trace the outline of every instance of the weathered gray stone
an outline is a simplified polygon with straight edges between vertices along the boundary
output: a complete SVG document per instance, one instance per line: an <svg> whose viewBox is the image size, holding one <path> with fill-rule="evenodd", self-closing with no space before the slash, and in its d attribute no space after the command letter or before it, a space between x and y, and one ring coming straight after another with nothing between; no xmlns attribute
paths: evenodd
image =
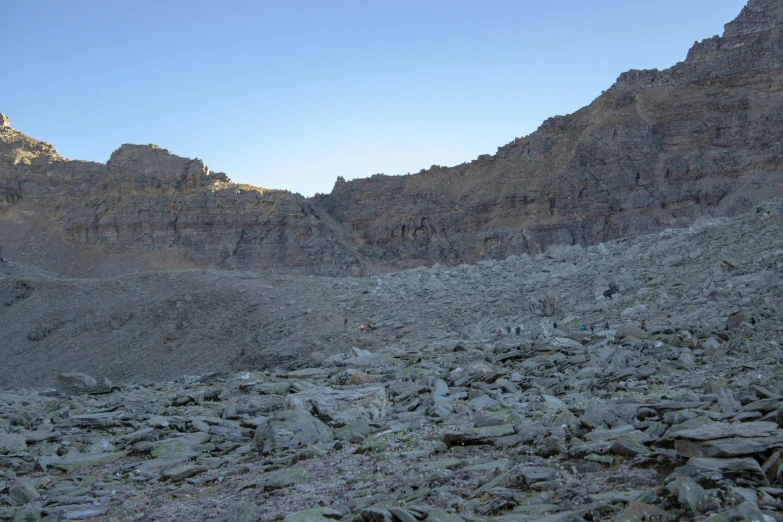
<svg viewBox="0 0 783 522"><path fill-rule="evenodd" d="M596 426L605 425L609 427L613 427L620 426L632 423L639 408L638 404L593 404L586 407L583 417Z"/></svg>
<svg viewBox="0 0 783 522"><path fill-rule="evenodd" d="M448 445L462 445L485 444L491 443L493 439L513 435L515 431L514 427L510 425L500 425L477 428L473 428L467 429L461 432L448 432L443 435L444 442Z"/></svg>
<svg viewBox="0 0 783 522"><path fill-rule="evenodd" d="M194 477L208 470L207 468L199 465L185 465L181 466L178 466L168 469L163 472L163 477L173 482L179 482L191 477Z"/></svg>
<svg viewBox="0 0 783 522"><path fill-rule="evenodd" d="M729 478L739 477L743 477L757 481L764 481L764 475L761 468L756 460L752 458L714 458L692 457L687 461L687 465L700 470L709 471L714 471Z"/></svg>
<svg viewBox="0 0 783 522"><path fill-rule="evenodd" d="M42 510L37 508L27 507L23 507L16 510L13 518L13 522L39 522L42 518Z"/></svg>
<svg viewBox="0 0 783 522"><path fill-rule="evenodd" d="M269 453L277 451L305 446L321 442L333 442L333 434L330 428L307 412L300 410L286 410L275 414L256 429L253 440L255 446L263 453Z"/></svg>
<svg viewBox="0 0 783 522"><path fill-rule="evenodd" d="M715 515L707 520L711 522L768 522L769 519L760 511L758 507L748 502L745 502L735 508Z"/></svg>
<svg viewBox="0 0 783 522"><path fill-rule="evenodd" d="M387 415L389 405L385 387L377 385L364 385L362 386L334 387L316 387L288 396L289 404L294 407L306 410L336 426L348 425L360 420L367 421L382 419Z"/></svg>
<svg viewBox="0 0 783 522"><path fill-rule="evenodd" d="M555 470L543 467L521 467L518 472L519 476L523 479L523 483L529 486L536 483L553 479L556 475Z"/></svg>
<svg viewBox="0 0 783 522"><path fill-rule="evenodd" d="M783 433L774 422L751 422L747 423L714 423L698 428L676 431L666 436L673 439L682 438L694 440L710 440L737 437L764 437L779 433Z"/></svg>
<svg viewBox="0 0 783 522"><path fill-rule="evenodd" d="M36 500L40 497L40 495L31 481L24 479L18 479L8 491L8 499L12 505L20 506Z"/></svg>
<svg viewBox="0 0 783 522"><path fill-rule="evenodd" d="M153 444L150 454L154 457L158 458L177 457L187 457L191 458L200 454L198 446L203 444L210 440L210 434L201 432L184 434L179 436L173 436Z"/></svg>
<svg viewBox="0 0 783 522"><path fill-rule="evenodd" d="M684 457L733 457L758 453L783 446L783 434L766 437L753 438L737 437L723 439L701 440L679 439L675 440L675 450Z"/></svg>
<svg viewBox="0 0 783 522"><path fill-rule="evenodd" d="M299 468L291 468L273 473L264 481L264 489L277 489L308 482L312 479L312 475L306 470Z"/></svg>
<svg viewBox="0 0 783 522"><path fill-rule="evenodd" d="M675 482L666 487L676 499L680 506L689 512L694 514L699 513L709 500L707 492L689 477L682 476L677 478Z"/></svg>
<svg viewBox="0 0 783 522"><path fill-rule="evenodd" d="M636 500L629 503L623 512L615 518L615 522L640 522L644 520L654 519L666 521L670 521L676 520L676 517L670 513L657 507Z"/></svg>
<svg viewBox="0 0 783 522"><path fill-rule="evenodd" d="M109 510L108 506L96 506L87 504L85 505L69 505L59 509L59 513L60 517L66 520L80 520L87 519L103 515Z"/></svg>
<svg viewBox="0 0 783 522"><path fill-rule="evenodd" d="M66 391L82 393L106 393L110 392L112 388L112 384L107 378L103 377L97 379L89 375L82 373L61 373L57 375L59 387Z"/></svg>
<svg viewBox="0 0 783 522"><path fill-rule="evenodd" d="M25 450L27 446L25 437L21 435L15 434L0 433L0 454L7 453L11 453Z"/></svg>
<svg viewBox="0 0 783 522"><path fill-rule="evenodd" d="M235 505L228 513L227 518L227 522L256 522L257 520L266 510L252 502L244 501Z"/></svg>
<svg viewBox="0 0 783 522"><path fill-rule="evenodd" d="M342 516L340 512L327 507L320 507L289 513L284 517L284 522L332 522L335 520L339 520Z"/></svg>
<svg viewBox="0 0 783 522"><path fill-rule="evenodd" d="M632 457L639 455L648 455L652 452L644 445L644 442L640 436L622 435L613 441L610 448L610 452L620 455Z"/></svg>
<svg viewBox="0 0 783 522"><path fill-rule="evenodd" d="M126 452L111 452L107 453L87 454L70 454L60 458L53 457L49 459L42 457L39 461L43 467L48 466L61 469L67 471L73 471L88 467L96 466L111 462L126 456Z"/></svg>

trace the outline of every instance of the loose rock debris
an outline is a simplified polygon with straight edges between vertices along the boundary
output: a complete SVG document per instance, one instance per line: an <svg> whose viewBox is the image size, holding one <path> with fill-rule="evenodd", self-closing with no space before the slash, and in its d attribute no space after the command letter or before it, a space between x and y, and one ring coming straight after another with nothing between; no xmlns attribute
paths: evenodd
<svg viewBox="0 0 783 522"><path fill-rule="evenodd" d="M383 276L365 299L397 311L410 299L429 304L428 330L415 338L382 336L398 327L380 313L374 324L381 339L368 350L356 347L321 356L300 357L277 366L182 377L169 382L113 383L102 375L61 374L58 387L0 391L0 520L31 520L414 521L783 520L783 370L780 345L783 256L783 201L773 201L734 219L702 219L690 228L587 248L558 248L540 256L452 268L421 269ZM555 317L524 299L531 294L556 303ZM445 318L469 310L476 320L455 326ZM512 308L511 292L524 313L500 314ZM578 329L584 322L596 325L592 331Z"/></svg>

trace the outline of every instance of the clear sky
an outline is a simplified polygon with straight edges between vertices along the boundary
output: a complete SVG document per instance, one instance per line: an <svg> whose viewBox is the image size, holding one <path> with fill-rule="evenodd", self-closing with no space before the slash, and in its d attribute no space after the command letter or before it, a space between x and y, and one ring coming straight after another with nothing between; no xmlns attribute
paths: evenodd
<svg viewBox="0 0 783 522"><path fill-rule="evenodd" d="M154 143L182 156L201 158L213 170L226 172L233 181L309 194L330 191L338 175L350 179L379 173L403 174L436 165L450 166L471 160L537 128L549 116L570 113L589 103L628 69L666 68L683 59L694 41L720 34L745 4L745 0L471 0L322 0L228 1L0 0L0 43L3 71L0 81L0 111L8 115L14 128L54 145L64 157L105 162L121 143Z"/></svg>

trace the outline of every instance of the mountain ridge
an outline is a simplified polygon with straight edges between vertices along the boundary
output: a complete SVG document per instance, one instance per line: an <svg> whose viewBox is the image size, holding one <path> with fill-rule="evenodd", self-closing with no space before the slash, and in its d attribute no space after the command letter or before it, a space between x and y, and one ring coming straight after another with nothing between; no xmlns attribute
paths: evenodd
<svg viewBox="0 0 783 522"><path fill-rule="evenodd" d="M182 158L153 145L122 145L105 164L65 160L54 148L11 129L6 117L0 127L0 239L7 256L70 275L107 275L145 269L209 267L263 269L326 275L352 275L380 273L433 263L456 264L542 251L554 244L590 244L686 224L702 215L731 215L765 199L783 195L783 121L781 75L783 59L783 1L751 0L734 21L726 24L724 34L695 43L685 60L666 70L634 70L621 74L613 85L589 105L569 115L549 118L535 131L473 161L450 168L434 166L417 174L401 176L378 175L346 182L339 177L331 193L305 198L297 194L234 184L223 173L212 173L201 161Z"/></svg>

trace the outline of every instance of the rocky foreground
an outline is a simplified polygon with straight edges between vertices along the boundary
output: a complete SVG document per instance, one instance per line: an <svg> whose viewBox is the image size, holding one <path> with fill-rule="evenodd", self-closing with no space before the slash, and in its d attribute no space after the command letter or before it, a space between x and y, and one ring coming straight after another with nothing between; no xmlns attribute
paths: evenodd
<svg viewBox="0 0 783 522"><path fill-rule="evenodd" d="M288 354L283 341L235 360L244 370L187 376L159 383L140 376L113 384L103 376L61 372L54 387L6 389L0 393L0 520L52 520L395 521L492 521L671 520L783 520L783 368L781 364L783 240L783 201L775 200L734 218L701 218L690 227L591 247L556 248L544 254L449 268L418 269L371 279L304 278L317 289L338 288L313 297L299 327L315 338L322 323L311 320L329 305L351 315L350 324L325 327L331 341L310 342L291 333ZM6 316L33 300L19 284L46 287L44 274L23 280L6 275L1 284L17 292L2 303ZM376 329L364 334L352 322L362 313ZM28 366L35 367L36 352L29 351ZM88 353L80 360L93 371ZM122 279L106 283L121 289ZM50 376L40 369L41 383Z"/></svg>

